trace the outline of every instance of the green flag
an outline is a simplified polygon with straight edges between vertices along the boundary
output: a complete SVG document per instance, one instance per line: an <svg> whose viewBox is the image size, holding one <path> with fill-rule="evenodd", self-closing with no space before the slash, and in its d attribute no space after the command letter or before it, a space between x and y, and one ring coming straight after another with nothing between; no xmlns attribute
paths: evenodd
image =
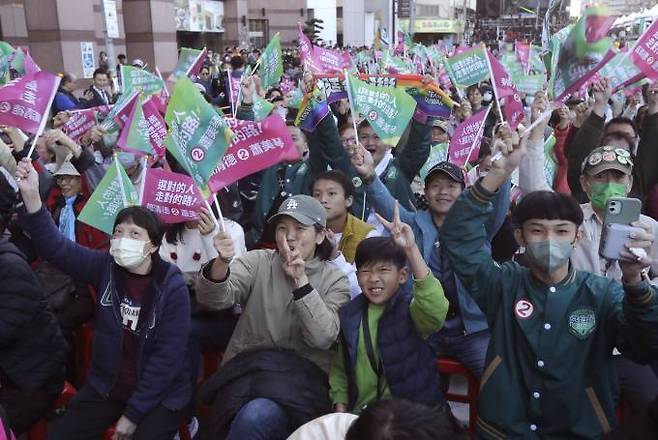
<svg viewBox="0 0 658 440"><path fill-rule="evenodd" d="M303 100L304 96L304 94L299 86L294 91L288 103L288 107L291 108L299 109Z"/></svg>
<svg viewBox="0 0 658 440"><path fill-rule="evenodd" d="M555 158L553 150L557 141L555 137L552 133L545 142L544 147L545 160L544 163L544 172L546 180L549 186L553 187L554 181L558 166L557 161Z"/></svg>
<svg viewBox="0 0 658 440"><path fill-rule="evenodd" d="M108 234L112 234L115 219L118 212L125 207L138 204L138 195L133 185L120 162L116 158L98 185L80 213L77 219L86 224L102 231Z"/></svg>
<svg viewBox="0 0 658 440"><path fill-rule="evenodd" d="M518 75L510 75L510 76L518 91L527 95L533 95L537 92L542 90L544 85L546 82L546 74L531 74L527 75L523 74Z"/></svg>
<svg viewBox="0 0 658 440"><path fill-rule="evenodd" d="M132 152L138 152L153 155L154 151L150 141L148 125L143 113L143 109L141 99L133 107L126 123L122 129L117 140L117 146L122 150Z"/></svg>
<svg viewBox="0 0 658 440"><path fill-rule="evenodd" d="M414 73L414 71L403 59L396 57L392 55L390 49L385 51L382 57L381 62L382 68L387 71L389 70L394 73L403 74L407 74Z"/></svg>
<svg viewBox="0 0 658 440"><path fill-rule="evenodd" d="M181 48L177 65L168 78L168 81L175 82L178 78L192 74L196 74L195 70L200 70L200 66L203 56L204 50L200 50L188 48Z"/></svg>
<svg viewBox="0 0 658 440"><path fill-rule="evenodd" d="M436 143L431 146L430 151L428 158L424 164L419 171L420 178L424 181L430 169L435 165L443 161L448 160L448 155L449 143Z"/></svg>
<svg viewBox="0 0 658 440"><path fill-rule="evenodd" d="M446 69L455 86L465 88L483 81L489 78L490 74L486 54L482 48L478 47L446 59Z"/></svg>
<svg viewBox="0 0 658 440"><path fill-rule="evenodd" d="M229 129L224 120L203 97L189 78L182 76L176 83L168 105L165 120L169 127L169 132L165 141L166 148L191 176L199 187L205 186L224 154L233 137L233 132Z"/></svg>
<svg viewBox="0 0 658 440"><path fill-rule="evenodd" d="M5 84L10 81L10 69L9 58L16 50L8 43L4 41L0 41L0 85Z"/></svg>
<svg viewBox="0 0 658 440"><path fill-rule="evenodd" d="M265 99L261 97L254 91L253 96L253 109L254 117L255 121L260 121L265 118L270 114L274 107L274 105Z"/></svg>
<svg viewBox="0 0 658 440"><path fill-rule="evenodd" d="M362 81L353 76L348 74L346 78L349 84L348 91L349 98L355 111L364 115L374 130L384 143L395 146L404 132L415 110L416 101L402 89L394 87L375 86Z"/></svg>
<svg viewBox="0 0 658 440"><path fill-rule="evenodd" d="M141 91L146 98L152 94L159 93L164 87L164 81L160 78L144 69L137 68L123 64L120 69L121 81L122 89L124 94L131 94L134 90Z"/></svg>
<svg viewBox="0 0 658 440"><path fill-rule="evenodd" d="M260 59L260 74L259 74L262 86L264 89L268 89L272 86L278 83L283 73L282 54L281 50L279 33L276 33L263 52Z"/></svg>

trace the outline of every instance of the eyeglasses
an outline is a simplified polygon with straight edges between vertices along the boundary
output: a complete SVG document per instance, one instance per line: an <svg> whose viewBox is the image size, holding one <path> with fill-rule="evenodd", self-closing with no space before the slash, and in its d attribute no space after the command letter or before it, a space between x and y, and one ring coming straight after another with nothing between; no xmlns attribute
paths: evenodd
<svg viewBox="0 0 658 440"><path fill-rule="evenodd" d="M353 146L357 144L357 142L356 138L352 137L348 138L345 138L341 139L343 144L346 145Z"/></svg>
<svg viewBox="0 0 658 440"><path fill-rule="evenodd" d="M658 90L654 89L652 90L648 90L648 93L654 95L654 94L658 94Z"/></svg>

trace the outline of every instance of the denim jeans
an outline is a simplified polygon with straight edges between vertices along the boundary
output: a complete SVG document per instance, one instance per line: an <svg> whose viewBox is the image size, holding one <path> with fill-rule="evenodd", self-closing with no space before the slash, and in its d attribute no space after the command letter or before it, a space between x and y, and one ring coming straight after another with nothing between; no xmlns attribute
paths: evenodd
<svg viewBox="0 0 658 440"><path fill-rule="evenodd" d="M239 410L232 423L228 434L225 440L284 440L290 435L292 431L289 426L289 420L284 408L272 400L264 398L258 398L248 402Z"/></svg>
<svg viewBox="0 0 658 440"><path fill-rule="evenodd" d="M479 380L484 370L485 359L490 337L489 329L466 335L447 335L442 332L434 333L428 340L431 345L436 351L438 357L448 357L456 359L460 362Z"/></svg>

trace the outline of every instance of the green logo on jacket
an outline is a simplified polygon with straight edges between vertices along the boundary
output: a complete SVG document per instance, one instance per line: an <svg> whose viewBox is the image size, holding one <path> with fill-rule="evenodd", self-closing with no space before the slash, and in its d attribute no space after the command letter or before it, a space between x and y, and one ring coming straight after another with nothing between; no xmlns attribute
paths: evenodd
<svg viewBox="0 0 658 440"><path fill-rule="evenodd" d="M584 308L582 309L577 309L570 314L568 318L569 330L575 336L580 339L585 339L593 332L596 327L596 317L593 310L588 308Z"/></svg>

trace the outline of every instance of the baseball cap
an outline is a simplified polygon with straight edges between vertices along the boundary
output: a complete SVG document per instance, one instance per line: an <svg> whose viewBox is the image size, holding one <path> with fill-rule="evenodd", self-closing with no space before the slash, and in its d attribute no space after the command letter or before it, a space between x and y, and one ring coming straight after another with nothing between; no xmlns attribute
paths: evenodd
<svg viewBox="0 0 658 440"><path fill-rule="evenodd" d="M589 175L595 175L607 170L613 169L621 172L627 175L631 175L633 166L633 162L630 152L622 148L607 146L603 146L595 149L584 159L581 169L581 173Z"/></svg>
<svg viewBox="0 0 658 440"><path fill-rule="evenodd" d="M65 160L61 165L53 174L55 176L63 175L72 176L80 176L80 174L76 168L74 166L69 160Z"/></svg>
<svg viewBox="0 0 658 440"><path fill-rule="evenodd" d="M291 197L283 201L279 208L277 213L271 217L267 222L271 224L283 216L289 216L293 218L304 225L309 226L316 224L326 227L327 214L325 208L313 197L306 195L299 194Z"/></svg>
<svg viewBox="0 0 658 440"><path fill-rule="evenodd" d="M132 61L132 65L133 67L144 68L145 64L144 61L138 58L137 58Z"/></svg>
<svg viewBox="0 0 658 440"><path fill-rule="evenodd" d="M437 119L433 121L432 126L435 127L442 129L443 131L447 133L448 131L448 122L444 120L438 119Z"/></svg>
<svg viewBox="0 0 658 440"><path fill-rule="evenodd" d="M442 161L433 166L428 172L425 178L426 185L432 175L439 172L443 173L447 175L453 180L459 183L464 184L465 182L464 175L461 169L455 165L448 161Z"/></svg>

